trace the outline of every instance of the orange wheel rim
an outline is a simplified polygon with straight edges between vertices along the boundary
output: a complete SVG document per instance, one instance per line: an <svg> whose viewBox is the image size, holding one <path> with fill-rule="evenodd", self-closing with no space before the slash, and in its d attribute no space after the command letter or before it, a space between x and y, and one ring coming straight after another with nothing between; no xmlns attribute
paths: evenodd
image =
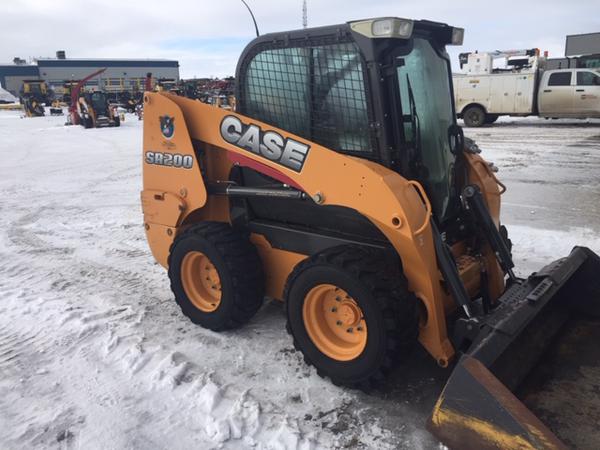
<svg viewBox="0 0 600 450"><path fill-rule="evenodd" d="M181 279L185 293L193 305L200 310L204 312L213 312L218 308L221 301L221 283L219 275L215 267L207 256L200 252L196 251L191 251L184 256L181 266Z"/></svg>
<svg viewBox="0 0 600 450"><path fill-rule="evenodd" d="M312 288L306 296L303 306L303 319L306 330L314 345L323 353L334 360L347 361L357 358L363 351L367 342L367 328L363 313L356 301L343 290L333 285L327 284L321 284Z"/></svg>

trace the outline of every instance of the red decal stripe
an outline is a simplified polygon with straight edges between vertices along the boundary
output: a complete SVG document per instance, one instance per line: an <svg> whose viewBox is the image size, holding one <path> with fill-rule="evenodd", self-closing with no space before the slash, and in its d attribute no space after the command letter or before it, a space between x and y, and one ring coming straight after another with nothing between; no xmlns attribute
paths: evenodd
<svg viewBox="0 0 600 450"><path fill-rule="evenodd" d="M304 192L304 189L292 179L286 175L267 165L245 156L232 152L228 152L228 159L234 163L238 163L239 165L253 169L263 174L295 188Z"/></svg>

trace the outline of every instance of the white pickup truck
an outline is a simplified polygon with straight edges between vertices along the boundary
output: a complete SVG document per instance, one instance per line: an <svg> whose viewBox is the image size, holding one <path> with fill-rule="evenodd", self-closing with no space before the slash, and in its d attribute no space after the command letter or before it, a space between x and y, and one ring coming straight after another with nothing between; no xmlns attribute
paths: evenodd
<svg viewBox="0 0 600 450"><path fill-rule="evenodd" d="M537 115L546 118L587 118L600 117L600 69L583 68L573 69L543 70L545 59L530 51L509 51L507 60L508 69L494 69L493 61L497 55L506 56L506 52L462 54L461 61L463 73L453 75L455 103L458 116L463 118L466 126L475 127L493 123L500 115L523 116Z"/></svg>

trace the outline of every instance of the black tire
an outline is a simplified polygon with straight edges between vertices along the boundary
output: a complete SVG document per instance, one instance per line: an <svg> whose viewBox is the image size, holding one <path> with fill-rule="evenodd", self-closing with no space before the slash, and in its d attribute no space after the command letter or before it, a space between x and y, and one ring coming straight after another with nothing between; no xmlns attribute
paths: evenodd
<svg viewBox="0 0 600 450"><path fill-rule="evenodd" d="M498 120L499 116L500 115L494 114L486 114L485 119L485 124L492 124L496 122Z"/></svg>
<svg viewBox="0 0 600 450"><path fill-rule="evenodd" d="M93 119L90 117L86 117L88 118L83 118L83 123L85 128L88 129L93 127Z"/></svg>
<svg viewBox="0 0 600 450"><path fill-rule="evenodd" d="M116 116L114 118L114 125L115 127L119 127L120 125L120 117Z"/></svg>
<svg viewBox="0 0 600 450"><path fill-rule="evenodd" d="M316 367L318 374L323 377L330 377L333 383L363 389L368 389L383 381L393 366L403 359L416 342L418 334L418 322L417 299L408 291L408 284L400 268L389 270L393 265L384 253L368 251L360 247L340 246L318 253L299 264L288 278L284 294L286 304L288 333L292 334L295 348L303 353L305 362ZM361 309L367 326L368 336L365 348L357 357L349 361L341 361L331 358L320 351L310 338L305 326L302 312L306 296L311 289L320 284L332 284L346 291L356 302Z"/></svg>
<svg viewBox="0 0 600 450"><path fill-rule="evenodd" d="M475 105L471 105L464 110L462 115L464 122L467 127L479 127L485 124L486 113L482 107Z"/></svg>
<svg viewBox="0 0 600 450"><path fill-rule="evenodd" d="M191 227L177 237L171 246L168 262L169 268L168 273L175 299L182 311L192 322L214 331L220 331L239 327L250 320L261 307L264 296L264 279L261 261L255 247L249 240L248 236L232 229L229 224L216 222L205 222ZM208 257L217 271L221 282L221 299L217 309L211 312L205 312L197 308L189 299L184 289L181 276L181 266L184 256L191 251L199 251Z"/></svg>

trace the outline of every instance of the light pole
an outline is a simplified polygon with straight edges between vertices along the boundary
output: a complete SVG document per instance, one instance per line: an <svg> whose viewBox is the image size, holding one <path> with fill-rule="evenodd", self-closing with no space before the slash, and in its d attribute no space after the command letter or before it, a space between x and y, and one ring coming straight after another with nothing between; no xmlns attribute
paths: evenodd
<svg viewBox="0 0 600 450"><path fill-rule="evenodd" d="M259 36L259 32L258 28L254 15L252 11L248 5L245 0L241 0L242 2L246 7L250 13L251 16L255 27L256 34L257 38Z"/></svg>

